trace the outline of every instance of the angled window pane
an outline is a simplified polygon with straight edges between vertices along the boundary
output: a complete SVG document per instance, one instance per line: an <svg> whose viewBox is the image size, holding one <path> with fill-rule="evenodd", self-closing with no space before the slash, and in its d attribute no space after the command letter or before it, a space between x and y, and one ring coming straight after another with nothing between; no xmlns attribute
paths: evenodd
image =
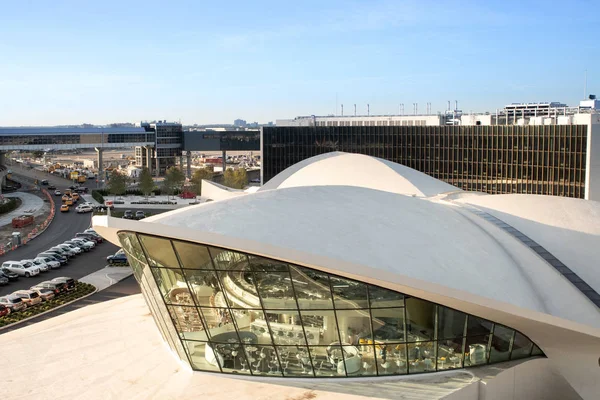
<svg viewBox="0 0 600 400"><path fill-rule="evenodd" d="M330 282L334 298L335 308L339 309L368 308L368 297L366 284L352 280L334 276L330 276Z"/></svg>
<svg viewBox="0 0 600 400"><path fill-rule="evenodd" d="M225 293L224 295L230 307L241 308L261 308L260 300L254 283L254 274L249 270L230 270L226 271L217 271L217 275Z"/></svg>
<svg viewBox="0 0 600 400"><path fill-rule="evenodd" d="M345 376L344 370L342 368L338 373L338 363L331 359L330 354L328 351L328 346L309 346L309 350L312 362L315 372L316 376L321 377L330 377Z"/></svg>
<svg viewBox="0 0 600 400"><path fill-rule="evenodd" d="M169 305L167 308L175 325L176 329L182 338L193 340L208 340L205 330L200 317L195 306L185 306Z"/></svg>
<svg viewBox="0 0 600 400"><path fill-rule="evenodd" d="M127 256L127 258L134 274L135 279L140 282L143 270L147 265L147 261L140 244L135 234L126 232L121 232L117 235L119 235L120 242Z"/></svg>
<svg viewBox="0 0 600 400"><path fill-rule="evenodd" d="M484 336L467 337L466 341L464 357L464 367L485 364L487 363L488 349L489 335L482 335Z"/></svg>
<svg viewBox="0 0 600 400"><path fill-rule="evenodd" d="M148 260L151 266L154 266L168 268L179 268L179 264L172 247L170 240L148 236L140 234L138 236L145 251L148 256Z"/></svg>
<svg viewBox="0 0 600 400"><path fill-rule="evenodd" d="M370 303L372 308L381 308L396 307L400 307L404 306L404 295L400 293L390 290L371 285L368 285Z"/></svg>
<svg viewBox="0 0 600 400"><path fill-rule="evenodd" d="M446 339L438 341L438 370L444 370L449 369L462 368L463 350L463 342L464 338L460 337L461 338Z"/></svg>
<svg viewBox="0 0 600 400"><path fill-rule="evenodd" d="M405 342L404 313L404 308L389 308L387 309L371 309L374 337L376 342Z"/></svg>
<svg viewBox="0 0 600 400"><path fill-rule="evenodd" d="M406 308L406 314L407 340L408 342L429 340L434 338L435 324L436 304L411 297L406 299L405 298Z"/></svg>
<svg viewBox="0 0 600 400"><path fill-rule="evenodd" d="M406 354L407 349L405 344L401 343L383 343L376 341L374 347L376 363L379 375L393 375L406 374L408 370ZM367 346L367 350L371 350Z"/></svg>
<svg viewBox="0 0 600 400"><path fill-rule="evenodd" d="M193 369L201 371L220 371L219 364L216 356L209 345L208 352L206 350L207 342L191 341L184 341L184 347L191 361Z"/></svg>
<svg viewBox="0 0 600 400"><path fill-rule="evenodd" d="M333 310L309 310L305 311L300 311L301 318L307 338L308 345L328 345L334 342L339 342L338 330L337 328L335 315Z"/></svg>
<svg viewBox="0 0 600 400"><path fill-rule="evenodd" d="M469 315L467 319L467 336L478 336L485 335L490 333L493 325L493 323L484 319Z"/></svg>
<svg viewBox="0 0 600 400"><path fill-rule="evenodd" d="M250 365L253 375L257 375L282 376L282 370L280 366L278 355L273 345L244 345L246 352L246 358Z"/></svg>
<svg viewBox="0 0 600 400"><path fill-rule="evenodd" d="M211 307L226 307L227 305L220 285L217 279L216 272L207 270L194 270L184 269L183 274L186 278L197 305Z"/></svg>
<svg viewBox="0 0 600 400"><path fill-rule="evenodd" d="M344 370L340 371L340 366L338 362L338 373L345 372L349 377L361 375L361 372L363 368L363 365L361 353L359 347L349 344L344 344L340 347L342 348L343 363L342 365Z"/></svg>
<svg viewBox="0 0 600 400"><path fill-rule="evenodd" d="M489 362L492 363L506 361L510 358L510 343L514 334L514 330L505 327L501 325L495 324L494 328L494 332L492 337L490 353L490 358Z"/></svg>
<svg viewBox="0 0 600 400"><path fill-rule="evenodd" d="M264 314L262 310L245 310L233 309L231 312L236 322L240 338L246 344L271 344L272 340L268 330L268 328Z"/></svg>
<svg viewBox="0 0 600 400"><path fill-rule="evenodd" d="M531 354L533 343L526 337L520 333L516 331L515 336L511 355L511 359L519 359L527 357Z"/></svg>
<svg viewBox="0 0 600 400"><path fill-rule="evenodd" d="M435 371L436 368L435 361L436 342L417 342L408 344L408 353L409 361L408 366L410 374L415 373L428 372Z"/></svg>
<svg viewBox="0 0 600 400"><path fill-rule="evenodd" d="M170 304L193 305L193 300L182 271L178 269L158 268L151 267L151 270L157 284L164 299L165 303Z"/></svg>
<svg viewBox="0 0 600 400"><path fill-rule="evenodd" d="M226 250L218 249L210 247L209 250L212 257L214 265L216 269L225 270L244 270L249 269L247 256L245 254L236 252L230 250Z"/></svg>
<svg viewBox="0 0 600 400"><path fill-rule="evenodd" d="M259 272L267 272L271 271L288 272L288 264L278 261L249 255L250 264L253 270Z"/></svg>
<svg viewBox="0 0 600 400"><path fill-rule="evenodd" d="M342 342L355 346L358 345L360 339L372 338L370 313L368 309L362 310L338 310L336 311L338 326L341 334Z"/></svg>
<svg viewBox="0 0 600 400"><path fill-rule="evenodd" d="M213 269L212 261L206 246L178 241L173 241L174 246L181 262L183 268L192 269Z"/></svg>
<svg viewBox="0 0 600 400"><path fill-rule="evenodd" d="M221 366L222 372L229 373L251 374L248 361L246 357L243 344L233 342L233 341L226 343L210 341L206 346L206 352L210 355L211 353Z"/></svg>
<svg viewBox="0 0 600 400"><path fill-rule="evenodd" d="M438 339L463 337L465 333L466 314L452 309L440 306L438 308Z"/></svg>
<svg viewBox="0 0 600 400"><path fill-rule="evenodd" d="M264 307L265 309L269 308L288 309L297 309L296 301L289 273L287 272L254 272L254 277L256 281L256 285Z"/></svg>
<svg viewBox="0 0 600 400"><path fill-rule="evenodd" d="M238 336L237 336L231 313L228 308L205 308L201 308L201 313L207 329L210 335L211 341L216 342L239 342Z"/></svg>
<svg viewBox="0 0 600 400"><path fill-rule="evenodd" d="M533 346L533 350L532 351L531 356L539 356L544 355L544 354L538 346L534 344Z"/></svg>
<svg viewBox="0 0 600 400"><path fill-rule="evenodd" d="M292 311L288 310L284 311L274 310L265 310L265 315L272 334L274 343L278 345L295 345L306 346L306 342L301 320L298 311Z"/></svg>
<svg viewBox="0 0 600 400"><path fill-rule="evenodd" d="M276 350L280 358L282 371L284 376L293 376L310 377L314 376L309 352L307 346L276 346Z"/></svg>
<svg viewBox="0 0 600 400"><path fill-rule="evenodd" d="M333 306L329 284L329 278L327 274L316 271L306 268L291 265L290 270L294 288L300 309L332 309Z"/></svg>

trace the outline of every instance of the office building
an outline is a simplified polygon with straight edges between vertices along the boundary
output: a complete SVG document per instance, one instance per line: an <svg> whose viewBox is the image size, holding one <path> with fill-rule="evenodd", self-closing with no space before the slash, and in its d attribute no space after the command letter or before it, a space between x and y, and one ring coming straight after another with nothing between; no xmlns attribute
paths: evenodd
<svg viewBox="0 0 600 400"><path fill-rule="evenodd" d="M399 125L395 121L365 126L340 124L344 121L326 121L327 126L323 126L321 121L316 121L318 125L263 127L261 133L262 165L262 179L263 185L287 168L308 158L329 152L338 151L363 154L378 157L410 167L465 190L484 192L492 194L515 193L553 195L590 199L600 199L600 113L591 112L560 116L550 125L537 124L505 125L480 124L481 120L491 119L491 115L484 115L464 125L439 125L411 126Z"/></svg>
<svg viewBox="0 0 600 400"><path fill-rule="evenodd" d="M154 319L174 355L193 370L275 380L289 378L370 378L368 386L377 389L379 380L439 373L500 363L498 369L533 378L523 385L519 379L502 380L495 390L510 392L529 390L536 396L551 386L567 398L592 398L600 389L596 374L600 341L600 282L594 268L600 249L592 244L600 233L600 203L555 197L472 194L407 167L380 159L354 154L332 153L310 158L283 171L257 191L206 203L135 221L105 216L94 216L94 228L108 240L124 248ZM535 378L526 371L535 367ZM568 211L570 218L558 218Z"/></svg>
<svg viewBox="0 0 600 400"><path fill-rule="evenodd" d="M134 153L137 166L146 167L157 176L163 175L169 167L182 164L183 132L182 125L178 123L162 121L151 123L141 123L141 127L154 134L155 142L149 146L137 146Z"/></svg>

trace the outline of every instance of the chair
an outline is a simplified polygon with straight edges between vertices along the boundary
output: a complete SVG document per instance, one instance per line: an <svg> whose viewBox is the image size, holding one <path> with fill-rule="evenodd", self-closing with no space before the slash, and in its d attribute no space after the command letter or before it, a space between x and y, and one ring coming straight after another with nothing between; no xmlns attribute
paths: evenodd
<svg viewBox="0 0 600 400"><path fill-rule="evenodd" d="M289 361L284 361L283 363L282 361L282 366L284 375L287 375L287 371L289 363Z"/></svg>
<svg viewBox="0 0 600 400"><path fill-rule="evenodd" d="M388 369L391 365L389 361L387 361L385 362L381 364L380 364L383 369L384 367L385 373L386 374L388 373Z"/></svg>
<svg viewBox="0 0 600 400"><path fill-rule="evenodd" d="M428 358L424 360L424 370L426 371L433 370L434 368L434 364L432 360Z"/></svg>
<svg viewBox="0 0 600 400"><path fill-rule="evenodd" d="M261 360L259 360L255 363L257 364L253 364L254 370L255 368L254 373L259 373L261 372L259 368L260 368L261 362Z"/></svg>
<svg viewBox="0 0 600 400"><path fill-rule="evenodd" d="M364 363L363 361L363 364L364 374L367 375L369 374L369 371L372 366L372 365L365 361Z"/></svg>

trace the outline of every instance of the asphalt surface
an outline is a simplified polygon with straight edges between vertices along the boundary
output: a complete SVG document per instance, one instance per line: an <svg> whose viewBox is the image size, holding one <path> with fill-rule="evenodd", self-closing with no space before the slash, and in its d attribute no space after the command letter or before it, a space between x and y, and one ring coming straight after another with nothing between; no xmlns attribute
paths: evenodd
<svg viewBox="0 0 600 400"><path fill-rule="evenodd" d="M81 232L90 227L92 213L78 214L73 209L65 213L60 213L61 197L55 196L55 219L43 233L23 246L0 257L0 263L11 260L16 261L35 258L40 253L54 246L74 237L76 233ZM103 242L90 251L81 254L71 259L68 264L58 269L40 273L39 275L30 278L20 277L17 281L11 282L7 285L0 287L0 296L8 294L21 289L26 289L40 282L61 276L67 276L78 279L105 267L107 256L115 253L119 248L107 242ZM47 179L61 191L70 186L71 182L65 179L42 173L38 171L11 167L14 177L18 180L20 174L30 179Z"/></svg>
<svg viewBox="0 0 600 400"><path fill-rule="evenodd" d="M15 326L1 330L0 333L1 334L14 330L61 315L71 311L79 309L90 305L107 301L122 297L140 293L140 288L133 276L131 276L108 288L76 302L33 319L21 323Z"/></svg>

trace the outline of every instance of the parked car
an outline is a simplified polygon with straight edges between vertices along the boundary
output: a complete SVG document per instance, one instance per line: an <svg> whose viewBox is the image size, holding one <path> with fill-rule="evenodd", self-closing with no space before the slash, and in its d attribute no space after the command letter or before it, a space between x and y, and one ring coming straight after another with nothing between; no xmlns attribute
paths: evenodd
<svg viewBox="0 0 600 400"><path fill-rule="evenodd" d="M11 313L11 309L5 305L4 304L0 304L0 317L2 317L10 314Z"/></svg>
<svg viewBox="0 0 600 400"><path fill-rule="evenodd" d="M71 244L63 243L56 246L64 249L73 251L76 255L82 254L84 250L81 248L77 246L75 246Z"/></svg>
<svg viewBox="0 0 600 400"><path fill-rule="evenodd" d="M135 215L135 219L138 220L144 219L145 218L145 214L144 211L136 211Z"/></svg>
<svg viewBox="0 0 600 400"><path fill-rule="evenodd" d="M13 312L23 310L27 308L27 304L23 302L21 298L17 296L11 294L6 296L0 297L0 303L8 308Z"/></svg>
<svg viewBox="0 0 600 400"><path fill-rule="evenodd" d="M82 205L77 206L75 210L76 210L77 213L86 213L91 212L93 211L93 207L90 205L80 204Z"/></svg>
<svg viewBox="0 0 600 400"><path fill-rule="evenodd" d="M1 273L0 276L0 285L5 285L9 283L9 279L3 275Z"/></svg>
<svg viewBox="0 0 600 400"><path fill-rule="evenodd" d="M22 301L26 303L28 307L32 307L33 306L41 303L42 299L39 294L35 291L31 290L20 290L13 292L13 295L20 297Z"/></svg>
<svg viewBox="0 0 600 400"><path fill-rule="evenodd" d="M48 180L44 179L42 180L41 181L41 185L43 185L47 186L49 184Z"/></svg>
<svg viewBox="0 0 600 400"><path fill-rule="evenodd" d="M85 238L85 239L94 241L96 244L104 242L103 241L103 240L100 236L90 233L78 233L74 236L78 237Z"/></svg>
<svg viewBox="0 0 600 400"><path fill-rule="evenodd" d="M48 185L48 190L56 190L56 186L54 185Z"/></svg>
<svg viewBox="0 0 600 400"><path fill-rule="evenodd" d="M9 279L9 281L14 281L18 280L19 275L6 269L7 268L0 267L0 275L5 277Z"/></svg>
<svg viewBox="0 0 600 400"><path fill-rule="evenodd" d="M126 210L122 218L125 219L134 219L134 213L130 210Z"/></svg>
<svg viewBox="0 0 600 400"><path fill-rule="evenodd" d="M75 249L66 248L61 245L55 245L57 246L53 246L50 250L53 250L58 249L63 251L67 255L70 257L74 257L79 254L79 253L74 250Z"/></svg>
<svg viewBox="0 0 600 400"><path fill-rule="evenodd" d="M45 251L45 253L48 253L53 254L57 256L65 257L65 258L69 259L73 256L67 252L61 249L56 249L52 248Z"/></svg>
<svg viewBox="0 0 600 400"><path fill-rule="evenodd" d="M74 289L76 285L76 281L72 278L68 277L58 277L53 279L49 282L54 282L66 284L66 290L69 291Z"/></svg>
<svg viewBox="0 0 600 400"><path fill-rule="evenodd" d="M93 240L89 240L85 238L81 237L77 237L73 238L69 241L75 241L73 242L85 244L91 246L91 248L95 248L96 244Z"/></svg>
<svg viewBox="0 0 600 400"><path fill-rule="evenodd" d="M62 194L60 190L55 190L54 193L55 196L61 196Z"/></svg>
<svg viewBox="0 0 600 400"><path fill-rule="evenodd" d="M127 258L123 250L122 249L118 251L113 255L107 257L107 262L111 265L122 265L126 266L129 265Z"/></svg>
<svg viewBox="0 0 600 400"><path fill-rule="evenodd" d="M89 229L84 230L84 233L89 233L97 235L99 234L92 228L87 228Z"/></svg>
<svg viewBox="0 0 600 400"><path fill-rule="evenodd" d="M49 259L53 261L57 261L62 265L64 265L68 263L68 258L56 253L52 252L42 252L37 255L37 257L43 258L45 259Z"/></svg>
<svg viewBox="0 0 600 400"><path fill-rule="evenodd" d="M56 269L60 268L61 265L59 261L53 260L47 257L37 257L32 261L37 265L36 261L41 263L45 263L50 269Z"/></svg>
<svg viewBox="0 0 600 400"><path fill-rule="evenodd" d="M68 212L69 210L69 206L66 204L62 204L60 208L60 212Z"/></svg>
<svg viewBox="0 0 600 400"><path fill-rule="evenodd" d="M7 261L2 264L2 268L4 268L21 276L29 277L34 276L39 274L40 272L39 268L35 267L30 263L24 264L20 262L16 261Z"/></svg>
<svg viewBox="0 0 600 400"><path fill-rule="evenodd" d="M87 252L89 251L95 246L93 242L87 242L71 240L69 240L64 242L64 244L72 245L77 247Z"/></svg>
<svg viewBox="0 0 600 400"><path fill-rule="evenodd" d="M33 287L29 290L36 291L43 301L48 301L53 299L56 295L53 290L45 288L41 288Z"/></svg>
<svg viewBox="0 0 600 400"><path fill-rule="evenodd" d="M51 269L50 268L46 263L40 262L41 261L36 262L32 259L27 259L25 260L21 260L22 263L26 262L30 264L31 265L38 267L40 270L40 272L47 272Z"/></svg>
<svg viewBox="0 0 600 400"><path fill-rule="evenodd" d="M46 289L50 290L56 295L66 291L67 287L65 283L61 282L44 281L35 285L30 288L31 290L42 289Z"/></svg>

